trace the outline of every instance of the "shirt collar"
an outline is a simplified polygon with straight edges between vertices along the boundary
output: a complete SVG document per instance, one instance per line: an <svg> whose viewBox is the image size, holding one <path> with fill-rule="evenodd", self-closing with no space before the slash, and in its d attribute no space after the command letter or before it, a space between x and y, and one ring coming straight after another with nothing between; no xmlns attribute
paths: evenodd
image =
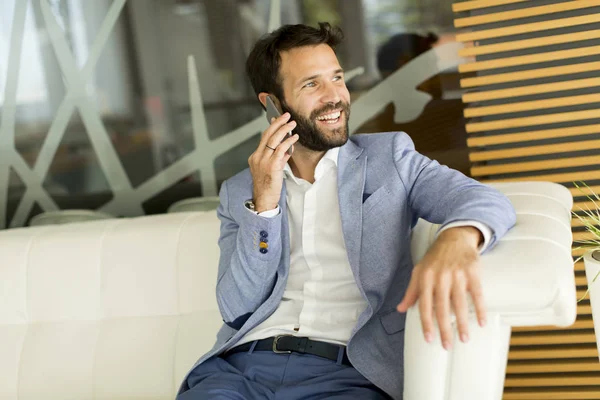
<svg viewBox="0 0 600 400"><path fill-rule="evenodd" d="M315 180L317 180L327 171L326 166L332 166L337 168L338 164L338 160L340 149L340 147L336 147L327 151L317 165L315 169ZM284 167L284 174L285 178L291 179L296 183L298 183L298 178L295 177L288 163L286 163Z"/></svg>

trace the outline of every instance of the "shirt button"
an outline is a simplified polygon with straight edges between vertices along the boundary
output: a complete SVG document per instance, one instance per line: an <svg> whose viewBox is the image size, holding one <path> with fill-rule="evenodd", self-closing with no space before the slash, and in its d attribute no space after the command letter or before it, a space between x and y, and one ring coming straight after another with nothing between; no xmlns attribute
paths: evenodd
<svg viewBox="0 0 600 400"><path fill-rule="evenodd" d="M267 238L268 237L268 233L267 232L263 230L263 231L260 232L260 236L263 238Z"/></svg>
<svg viewBox="0 0 600 400"><path fill-rule="evenodd" d="M261 242L259 246L262 249L266 249L268 248L268 244L264 242Z"/></svg>
<svg viewBox="0 0 600 400"><path fill-rule="evenodd" d="M267 252L269 251L265 248L260 248L260 253L265 254L269 253Z"/></svg>

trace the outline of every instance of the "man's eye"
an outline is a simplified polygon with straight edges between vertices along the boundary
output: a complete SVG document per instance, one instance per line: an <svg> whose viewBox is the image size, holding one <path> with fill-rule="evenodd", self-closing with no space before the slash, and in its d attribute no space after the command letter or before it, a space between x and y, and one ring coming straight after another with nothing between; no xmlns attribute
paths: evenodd
<svg viewBox="0 0 600 400"><path fill-rule="evenodd" d="M313 87L317 84L314 82L309 82L304 86L307 87Z"/></svg>
<svg viewBox="0 0 600 400"><path fill-rule="evenodd" d="M333 78L334 81L338 81L343 80L343 77L340 75L336 76Z"/></svg>

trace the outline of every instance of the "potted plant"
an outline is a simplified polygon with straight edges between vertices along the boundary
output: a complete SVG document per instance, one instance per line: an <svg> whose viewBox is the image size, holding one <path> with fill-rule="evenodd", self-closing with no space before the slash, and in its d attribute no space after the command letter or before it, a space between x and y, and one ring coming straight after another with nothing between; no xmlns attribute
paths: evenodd
<svg viewBox="0 0 600 400"><path fill-rule="evenodd" d="M584 186L587 190L585 195L594 205L593 210L588 207L584 209L580 207L579 211L583 213L583 215L574 211L573 215L581 221L587 232L591 233L591 238L584 240L576 241L581 247L588 250L574 262L580 261L583 257L588 286L585 294L577 302L584 300L589 295L592 311L593 320L597 346L600 354L600 287L596 282L599 278L600 272L600 196L593 191L585 183L581 183L581 186L576 183L573 184L584 193L581 187Z"/></svg>

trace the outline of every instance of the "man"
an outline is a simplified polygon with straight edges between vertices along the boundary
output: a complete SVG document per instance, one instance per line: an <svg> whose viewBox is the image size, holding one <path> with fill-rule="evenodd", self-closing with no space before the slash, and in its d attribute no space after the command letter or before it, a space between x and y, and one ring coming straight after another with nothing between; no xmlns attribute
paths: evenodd
<svg viewBox="0 0 600 400"><path fill-rule="evenodd" d="M296 25L283 27L259 40L248 59L247 70L260 102L265 106L269 94L280 100L284 115L271 121L249 162L250 168L224 182L220 191L221 249L216 296L224 322L213 349L199 360L184 382L178 399L401 399L403 386L403 356L405 311L418 300L426 340L433 341L435 316L444 347L452 347L451 308L455 312L461 340L467 342L467 297L472 297L481 326L486 322L478 271L478 252L488 248L514 224L515 214L508 200L499 193L418 154L406 133L354 135L349 141L348 128L350 97L334 49L341 39L341 32L322 22L318 28ZM434 244L420 263L413 268L410 252L410 231L419 217L443 225Z"/></svg>

